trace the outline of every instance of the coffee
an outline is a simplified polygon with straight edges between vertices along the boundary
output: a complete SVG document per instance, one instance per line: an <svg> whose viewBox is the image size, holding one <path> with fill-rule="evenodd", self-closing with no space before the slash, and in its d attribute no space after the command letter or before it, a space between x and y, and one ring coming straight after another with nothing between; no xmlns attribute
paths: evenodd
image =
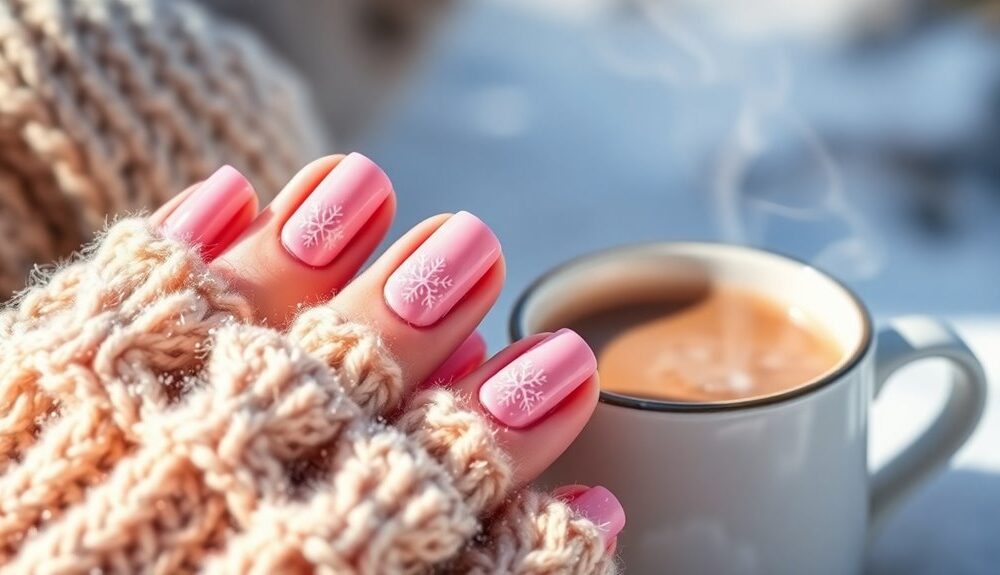
<svg viewBox="0 0 1000 575"><path fill-rule="evenodd" d="M569 322L569 326L585 338L597 353L602 389L624 395L680 402L716 402L766 397L806 385L834 369L843 357L843 352L830 335L799 309L787 306L760 294L734 286L716 285L707 289L670 292L656 299L622 304L585 315Z"/></svg>

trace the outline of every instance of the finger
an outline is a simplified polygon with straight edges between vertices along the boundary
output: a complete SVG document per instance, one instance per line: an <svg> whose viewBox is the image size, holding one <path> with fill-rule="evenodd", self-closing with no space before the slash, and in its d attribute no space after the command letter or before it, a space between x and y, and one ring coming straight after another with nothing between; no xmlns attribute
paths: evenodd
<svg viewBox="0 0 1000 575"><path fill-rule="evenodd" d="M350 283L329 305L341 316L372 328L396 359L402 371L404 384L410 389L428 378L470 335L496 301L504 281L505 269L498 240L484 223L471 214L461 212L454 215L439 215L418 224L393 245L369 268Z"/></svg>
<svg viewBox="0 0 1000 575"><path fill-rule="evenodd" d="M230 166L223 166L203 182L191 186L159 209L150 217L150 222L167 236L198 245L206 261L212 260L224 250L246 229L257 214L257 196L252 186L240 173Z"/></svg>
<svg viewBox="0 0 1000 575"><path fill-rule="evenodd" d="M284 326L301 308L327 299L350 280L386 234L395 213L395 198L389 178L369 159L355 153L347 156L328 156L312 162L295 175L275 199L212 265L213 271L221 274L239 291L253 302L261 320L279 327Z"/></svg>
<svg viewBox="0 0 1000 575"><path fill-rule="evenodd" d="M515 343L495 356L480 368L454 386L457 395L469 398L469 408L477 411L493 423L497 442L514 463L514 485L522 485L534 479L560 455L576 437L589 419L597 403L599 385L595 359L588 345L573 331L565 329L551 334L538 334Z"/></svg>

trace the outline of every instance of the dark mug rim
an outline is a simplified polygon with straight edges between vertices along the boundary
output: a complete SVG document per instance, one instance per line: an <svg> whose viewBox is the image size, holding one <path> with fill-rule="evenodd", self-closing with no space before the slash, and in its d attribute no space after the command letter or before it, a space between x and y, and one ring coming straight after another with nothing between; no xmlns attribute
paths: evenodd
<svg viewBox="0 0 1000 575"><path fill-rule="evenodd" d="M858 295L840 280L804 261L793 256L775 251L721 242L696 241L664 241L627 244L586 253L566 261L552 268L531 282L517 298L510 314L508 325L510 341L517 341L529 335L521 327L528 302L540 287L573 267L614 254L664 246L696 246L730 249L752 253L763 254L805 267L830 281L852 301L861 315L863 333L860 343L853 352L837 369L805 385L776 394L757 398L712 402L681 402L650 398L635 397L600 389L599 402L633 409L663 412L709 412L732 411L774 405L815 393L838 381L857 366L867 354L873 343L873 324L869 310Z"/></svg>

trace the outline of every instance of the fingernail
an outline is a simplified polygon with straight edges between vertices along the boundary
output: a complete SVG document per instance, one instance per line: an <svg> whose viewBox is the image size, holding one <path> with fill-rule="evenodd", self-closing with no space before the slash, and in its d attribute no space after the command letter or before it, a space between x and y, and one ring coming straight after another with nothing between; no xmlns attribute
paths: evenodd
<svg viewBox="0 0 1000 575"><path fill-rule="evenodd" d="M163 223L162 233L168 237L202 245L204 249L218 240L226 229L226 227L247 203L253 200L255 193L253 188L243 175L233 167L227 165L220 168L207 179L178 206Z"/></svg>
<svg viewBox="0 0 1000 575"><path fill-rule="evenodd" d="M466 212L459 212L452 216L418 247L389 278L384 289L384 297L387 304L398 316L408 323L422 327L428 326L443 318L485 274L500 256L500 244L493 232L480 219Z"/></svg>
<svg viewBox="0 0 1000 575"><path fill-rule="evenodd" d="M578 334L568 329L561 329L515 359L483 384L479 391L479 402L499 421L512 428L521 428L529 426L542 418L563 399L595 373L597 366L596 358L588 345Z"/></svg>
<svg viewBox="0 0 1000 575"><path fill-rule="evenodd" d="M598 527L605 545L609 544L622 530L626 521L624 509L612 492L602 486L594 486L569 501L568 505L578 513L592 522Z"/></svg>
<svg viewBox="0 0 1000 575"><path fill-rule="evenodd" d="M461 379L470 373L484 361L486 353L485 339L475 330L470 336L466 338L452 354L425 381L424 386L433 387L446 386Z"/></svg>
<svg viewBox="0 0 1000 575"><path fill-rule="evenodd" d="M317 267L326 266L334 260L368 220L391 192L392 185L385 173L373 161L358 153L351 153L343 159L316 187L283 226L281 234L282 244L291 255L310 266Z"/></svg>

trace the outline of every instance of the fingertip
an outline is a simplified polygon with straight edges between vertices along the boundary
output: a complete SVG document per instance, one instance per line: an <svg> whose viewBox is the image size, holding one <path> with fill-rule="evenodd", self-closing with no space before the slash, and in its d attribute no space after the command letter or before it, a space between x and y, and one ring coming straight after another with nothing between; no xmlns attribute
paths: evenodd
<svg viewBox="0 0 1000 575"><path fill-rule="evenodd" d="M478 396L481 404L493 418L508 427L519 429L529 428L548 417L549 413L592 377L596 371L596 360L588 344L572 330L562 329L552 334L488 380L480 387Z"/></svg>
<svg viewBox="0 0 1000 575"><path fill-rule="evenodd" d="M204 182L200 181L189 186L169 199L152 213L148 219L151 225L155 228L159 228L175 209L192 193Z"/></svg>
<svg viewBox="0 0 1000 575"><path fill-rule="evenodd" d="M576 495L572 500L568 501L568 505L581 515L594 523L598 528L605 543L606 547L610 547L626 524L625 510L615 495L608 489L599 485L590 488Z"/></svg>
<svg viewBox="0 0 1000 575"><path fill-rule="evenodd" d="M257 195L251 183L237 169L225 164L204 181L189 188L154 214L149 221L165 236L199 246L205 259L210 260L226 249L233 240L239 236L254 218L257 212Z"/></svg>

